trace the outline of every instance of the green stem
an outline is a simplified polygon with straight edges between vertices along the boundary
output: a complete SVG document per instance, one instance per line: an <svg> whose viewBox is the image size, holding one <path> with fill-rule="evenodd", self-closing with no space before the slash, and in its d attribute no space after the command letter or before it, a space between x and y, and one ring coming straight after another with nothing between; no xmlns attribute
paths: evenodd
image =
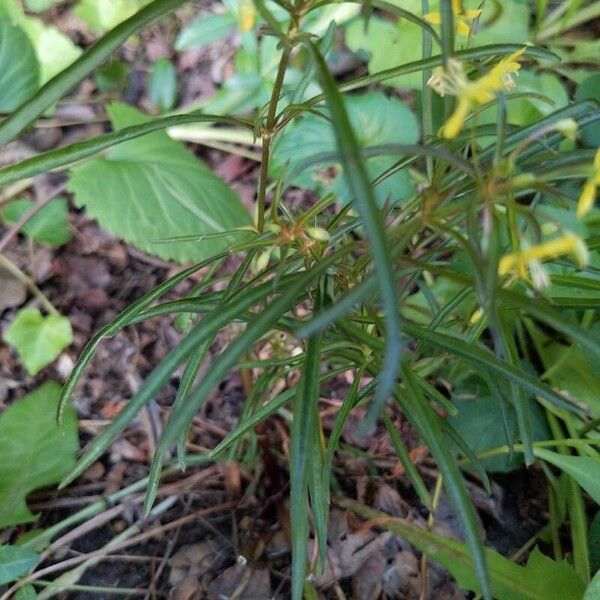
<svg viewBox="0 0 600 600"><path fill-rule="evenodd" d="M422 73L422 122L424 143L432 139L433 131L432 91L428 84L432 72L430 68L425 68ZM432 49L432 39L430 34L424 28L422 31L422 57L424 61L431 57ZM431 184L433 174L433 158L430 156L426 156L426 166L428 179ZM429 0L422 0L422 16L426 15L429 11Z"/></svg>
<svg viewBox="0 0 600 600"><path fill-rule="evenodd" d="M270 152L271 143L275 133L277 107L286 71L291 50L290 46L286 45L283 50L280 60L276 77L271 97L263 135L262 145L261 162L257 200L257 228L260 234L264 229L266 194L268 176ZM296 25L293 19L290 29Z"/></svg>

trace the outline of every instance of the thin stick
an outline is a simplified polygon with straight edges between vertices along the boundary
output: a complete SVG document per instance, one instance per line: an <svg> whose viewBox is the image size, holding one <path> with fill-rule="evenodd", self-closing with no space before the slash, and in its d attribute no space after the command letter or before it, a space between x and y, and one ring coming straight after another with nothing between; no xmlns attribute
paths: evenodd
<svg viewBox="0 0 600 600"><path fill-rule="evenodd" d="M3 252L14 236L16 236L25 224L31 220L40 210L59 194L66 189L66 182L53 190L47 197L37 201L35 205L30 208L17 222L12 225L0 241L0 253Z"/></svg>
<svg viewBox="0 0 600 600"><path fill-rule="evenodd" d="M48 313L55 315L60 314L57 310L46 296L37 286L33 280L15 264L4 255L0 254L0 266L2 267L26 286L30 291L41 303Z"/></svg>

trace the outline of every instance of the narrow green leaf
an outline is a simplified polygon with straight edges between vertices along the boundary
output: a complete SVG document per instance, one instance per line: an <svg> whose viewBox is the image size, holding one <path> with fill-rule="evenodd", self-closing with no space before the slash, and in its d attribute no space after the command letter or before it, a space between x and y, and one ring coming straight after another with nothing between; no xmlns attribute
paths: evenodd
<svg viewBox="0 0 600 600"><path fill-rule="evenodd" d="M0 146L4 145L20 133L47 109L87 76L116 50L123 43L131 36L153 21L169 12L185 1L183 0L155 0L131 17L113 29L104 36L68 67L57 75L46 84L29 100L24 103L0 124Z"/></svg>
<svg viewBox="0 0 600 600"><path fill-rule="evenodd" d="M209 265L213 262L230 255L227 251L186 269L162 283L131 304L112 321L103 327L88 341L63 388L58 410L58 419L61 423L63 412L74 389L93 357L97 347L104 338L113 336L126 326L143 310L164 294L172 289L202 268Z"/></svg>
<svg viewBox="0 0 600 600"><path fill-rule="evenodd" d="M464 529L467 545L471 551L475 572L481 588L483 597L487 600L491 600L492 596L488 569L484 553L484 549L474 507L470 499L459 469L447 443L437 425L436 415L428 403L415 380L408 364L404 363L402 367L402 373L407 386L410 391L411 401L407 403L410 409L407 413L408 418L414 419L417 430L427 444L440 469L446 490L454 508L459 517Z"/></svg>
<svg viewBox="0 0 600 600"><path fill-rule="evenodd" d="M386 329L386 347L382 369L379 378L379 386L370 412L364 423L365 428L371 426L377 418L395 384L402 347L400 332L400 320L396 297L395 281L388 242L382 216L377 204L373 189L369 181L365 167L360 155L360 150L341 95L316 45L308 44L317 66L321 83L325 93L335 128L336 144L347 183L353 195L352 201L363 222L368 237L377 275L377 279L382 299Z"/></svg>
<svg viewBox="0 0 600 600"><path fill-rule="evenodd" d="M582 491L578 484L572 477L567 474L563 474L563 479L566 490L566 497L570 526L570 533L573 545L573 560L575 569L585 583L589 582L590 578L590 560L588 548L588 523Z"/></svg>
<svg viewBox="0 0 600 600"><path fill-rule="evenodd" d="M272 285L268 282L259 288L250 290L242 297L238 297L232 302L219 306L192 329L190 333L174 348L167 355L146 379L143 386L113 421L94 439L77 465L61 483L62 488L77 477L105 451L114 439L128 424L142 407L150 401L169 379L177 366L187 358L195 348L216 333L223 327L235 319L238 314L243 312L272 293ZM194 402L193 394L185 404L180 404L181 409L186 410ZM170 429L170 435L176 437L187 424L185 421L176 432ZM64 402L68 398L69 392L65 392L63 396ZM74 386L74 381L70 381L70 385ZM170 443L175 440L171 438Z"/></svg>
<svg viewBox="0 0 600 600"><path fill-rule="evenodd" d="M192 351L180 380L175 399L171 408L175 410L179 404L186 402L188 398L201 366L210 348L210 345L215 338L209 338ZM177 442L177 451L178 461L181 471L185 470L185 444L188 432L187 428L180 432L179 438Z"/></svg>
<svg viewBox="0 0 600 600"><path fill-rule="evenodd" d="M320 335L318 334L308 339L304 364L292 421L290 449L290 512L292 535L292 600L302 600L308 555L309 517L308 504L308 487L310 470L310 462L314 460L313 454L319 450L319 441L316 437L317 429L317 416L319 393L320 347ZM326 540L319 536L320 553L326 554ZM313 464L313 473L318 473L320 478L319 464ZM320 546L324 543L325 547Z"/></svg>
<svg viewBox="0 0 600 600"><path fill-rule="evenodd" d="M310 283L329 268L347 250L342 248L323 260L310 270L302 272L293 281L289 282L284 291L252 321L248 323L246 330L230 344L213 365L211 369L199 383L185 404L179 405L179 410L173 411L163 431L153 461L144 510L148 511L154 502L158 483L158 476L163 458L181 430L188 425L204 401L210 390L214 387L248 350L256 340L267 332L280 317L292 307L298 297ZM237 295L227 306L233 305L234 315L255 304L256 300L247 305L250 291L242 295ZM219 324L225 314L230 317L225 322L232 320L227 310L223 307L205 318L202 323L211 317ZM266 288L272 290L272 282L266 282L259 290Z"/></svg>
<svg viewBox="0 0 600 600"><path fill-rule="evenodd" d="M397 456L405 470L407 475L424 506L431 508L432 506L431 497L423 480L415 466L411 460L407 449L387 413L383 412L383 421Z"/></svg>
<svg viewBox="0 0 600 600"><path fill-rule="evenodd" d="M436 55L429 58L415 61L354 79L339 86L340 92L352 91L391 79L395 77L433 68L442 65L443 55ZM455 59L466 62L485 59L496 56L506 56L523 48L523 44L493 44L476 48L456 51L453 55ZM528 45L524 53L523 57L555 61L560 60L557 55L544 49ZM304 105L313 106L327 99L324 92L308 100Z"/></svg>
<svg viewBox="0 0 600 600"><path fill-rule="evenodd" d="M598 504L600 504L600 463L592 458L587 456L581 456L565 455L541 448L535 448L534 451L536 457L552 464L571 476L594 500Z"/></svg>
<svg viewBox="0 0 600 600"><path fill-rule="evenodd" d="M524 389L547 400L554 405L582 415L585 410L566 399L535 377L510 364L499 360L489 352L475 345L450 335L434 332L411 323L405 323L403 329L409 334L435 346L443 348L453 354L460 356L480 366L484 367L492 373L502 376L510 381L514 381Z"/></svg>

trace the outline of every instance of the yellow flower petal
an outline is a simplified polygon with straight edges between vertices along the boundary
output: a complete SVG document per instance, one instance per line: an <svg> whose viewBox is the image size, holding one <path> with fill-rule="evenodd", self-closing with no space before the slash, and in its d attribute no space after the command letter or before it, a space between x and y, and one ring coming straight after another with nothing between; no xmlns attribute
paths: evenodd
<svg viewBox="0 0 600 600"><path fill-rule="evenodd" d="M441 13L437 12L432 12L424 15L423 14L423 19L432 24L436 25L440 25L441 23Z"/></svg>
<svg viewBox="0 0 600 600"><path fill-rule="evenodd" d="M459 17L456 21L456 30L458 34L459 35L463 37L468 37L471 29L469 24L463 19Z"/></svg>
<svg viewBox="0 0 600 600"><path fill-rule="evenodd" d="M460 96L456 109L444 125L441 132L443 137L447 139L452 139L456 137L461 130L470 109L470 102L467 96Z"/></svg>
<svg viewBox="0 0 600 600"><path fill-rule="evenodd" d="M588 180L583 187L579 199L576 213L578 218L582 218L590 212L594 205L596 196L597 186L592 180Z"/></svg>
<svg viewBox="0 0 600 600"><path fill-rule="evenodd" d="M571 255L580 266L587 264L589 258L587 247L581 238L573 234L568 234L561 237L527 248L516 253L506 255L499 260L498 274L502 276L514 271L523 279L527 279L527 266L534 269L540 270L541 266L541 261L548 259L552 259L567 255ZM538 272L538 283L541 283Z"/></svg>
<svg viewBox="0 0 600 600"><path fill-rule="evenodd" d="M498 269L498 274L501 276L505 275L512 271L516 263L516 254L510 254L502 257L499 262Z"/></svg>

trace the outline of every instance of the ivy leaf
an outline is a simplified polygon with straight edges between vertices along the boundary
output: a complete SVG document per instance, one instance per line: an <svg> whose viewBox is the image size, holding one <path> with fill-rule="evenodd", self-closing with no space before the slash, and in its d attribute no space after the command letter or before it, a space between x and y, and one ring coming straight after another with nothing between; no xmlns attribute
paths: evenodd
<svg viewBox="0 0 600 600"><path fill-rule="evenodd" d="M34 490L57 483L73 468L78 447L77 421L74 409L68 405L65 417L64 430L56 424L56 413L61 389L58 383L50 380L7 408L0 416L0 528L36 520L36 516L29 511L26 502L27 495Z"/></svg>
<svg viewBox="0 0 600 600"><path fill-rule="evenodd" d="M65 197L57 197L46 205L23 226L21 231L37 242L56 247L63 245L71 238L68 221L68 205ZM17 199L6 205L0 213L1 218L8 223L15 223L34 205L33 201L26 199Z"/></svg>
<svg viewBox="0 0 600 600"><path fill-rule="evenodd" d="M459 409L458 415L450 419L451 424L476 455L483 452L506 445L507 441L503 415L498 399L491 396L480 396L467 400L453 400ZM480 461L487 471L504 472L512 471L523 464L522 455L516 453L511 457L506 455L484 459ZM528 401L528 409L531 415L533 423L533 440L547 439L549 435L548 429L545 423L545 416L538 404L532 401ZM518 429L516 411L510 406L505 407L508 423L508 430L511 437L511 443L516 443L518 439Z"/></svg>
<svg viewBox="0 0 600 600"><path fill-rule="evenodd" d="M163 258L182 262L202 260L229 247L234 240L239 239L240 233L224 233L234 229L250 225L250 216L235 193L205 165L185 149L183 145L170 139L165 132L158 132L116 146L105 156L71 169L69 188L74 194L76 204L82 207L106 229L145 251ZM108 112L115 129L148 121L148 117L127 105L116 103L108 106ZM157 243L158 240L180 236L211 234L225 234L196 242L181 242Z"/></svg>
<svg viewBox="0 0 600 600"><path fill-rule="evenodd" d="M372 92L361 95L347 97L346 103L351 121L361 147L365 148L383 144L415 144L419 138L419 130L415 116L401 101L387 97L381 92ZM284 130L276 142L273 154L273 175L278 176L285 167L286 176L303 163L322 153L334 153L336 149L333 128L328 121L315 115L309 115ZM332 189L344 203L350 202L352 196L338 165L329 162L308 168L287 183L325 193ZM408 176L408 172L404 169L386 179L375 188L377 200L381 205L389 198L395 202L406 199L413 193L414 187ZM370 178L374 179L398 161L399 157L382 155L367 159L366 164Z"/></svg>
<svg viewBox="0 0 600 600"><path fill-rule="evenodd" d="M39 557L36 553L28 549L9 545L0 545L0 586L12 582L25 573L38 562Z"/></svg>
<svg viewBox="0 0 600 600"><path fill-rule="evenodd" d="M37 89L39 82L39 68L34 49L27 35L20 27L12 24L6 14L0 11L0 76L0 112L7 113L13 110L32 95Z"/></svg>
<svg viewBox="0 0 600 600"><path fill-rule="evenodd" d="M42 369L56 359L62 350L72 342L72 332L69 320L65 317L58 315L49 315L44 317L37 308L25 308L19 312L4 334L4 340L16 350L30 375L35 375Z"/></svg>

